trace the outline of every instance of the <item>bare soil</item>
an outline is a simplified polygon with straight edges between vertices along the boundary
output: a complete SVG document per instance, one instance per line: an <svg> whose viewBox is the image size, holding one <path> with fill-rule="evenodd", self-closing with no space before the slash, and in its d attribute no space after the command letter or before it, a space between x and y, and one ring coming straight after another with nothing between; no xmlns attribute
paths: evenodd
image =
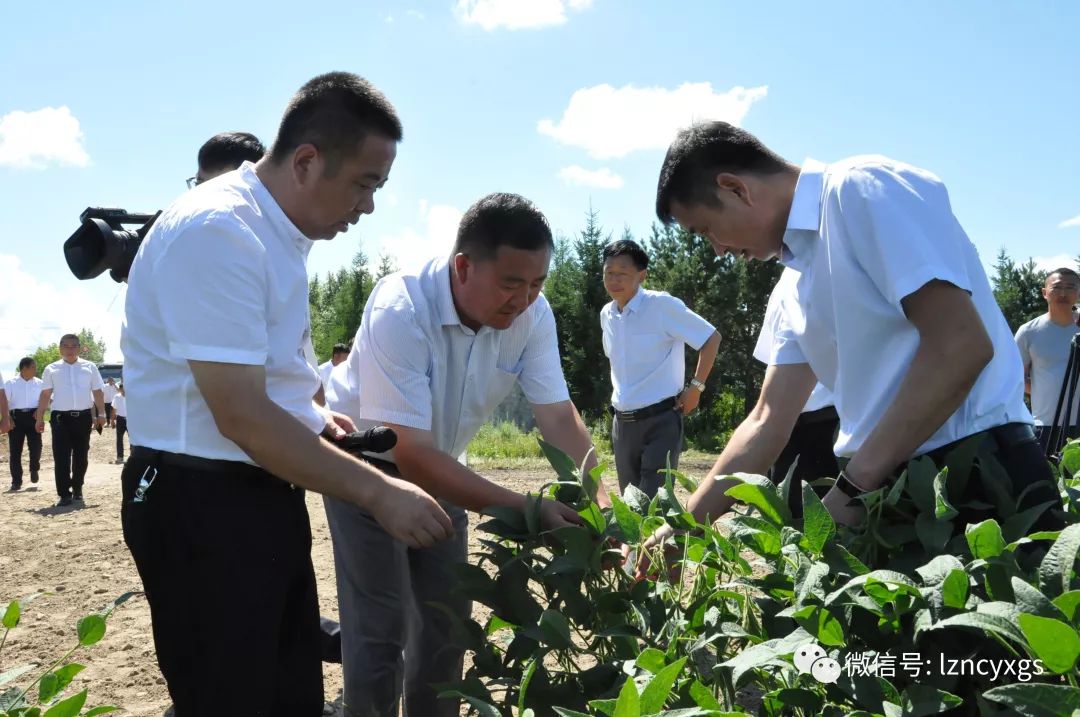
<svg viewBox="0 0 1080 717"><path fill-rule="evenodd" d="M85 506L57 508L49 433L43 436L41 483L30 484L27 448L23 454L24 475L22 491L8 493L7 437L0 439L0 533L0 610L11 600L39 592L46 593L28 606L19 625L9 636L0 659L0 671L29 662L48 664L77 643L75 626L78 619L105 606L125 592L141 590L140 580L122 536L120 521L120 465L110 463L115 457L115 433L107 428L102 435L92 434L89 468L84 488ZM90 691L88 705L111 704L124 708L119 714L161 716L171 707L167 689L156 663L148 605L138 596L119 608L109 620L107 633L100 643L78 653L75 659L88 666L69 689L69 694L88 686ZM309 493L308 504L313 536L313 561L319 582L321 614L337 619L338 609L330 535L320 497ZM553 475L533 462L522 468L480 467L481 474L516 491L538 490ZM338 715L342 682L340 665L324 664L326 715ZM700 459L684 467L700 476L708 466ZM476 530L470 536L471 549L478 548ZM474 515L471 528L479 521Z"/></svg>

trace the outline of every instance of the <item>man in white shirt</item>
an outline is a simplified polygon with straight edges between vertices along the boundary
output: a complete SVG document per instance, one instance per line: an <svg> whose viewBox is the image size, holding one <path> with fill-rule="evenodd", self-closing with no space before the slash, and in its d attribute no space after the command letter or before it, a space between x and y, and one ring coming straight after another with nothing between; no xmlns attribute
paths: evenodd
<svg viewBox="0 0 1080 717"><path fill-rule="evenodd" d="M124 436L127 431L127 423L126 400L125 391L122 382L117 388L117 393L113 398L111 403L113 410L113 424L116 434L116 443L117 457L115 462L118 464L124 464Z"/></svg>
<svg viewBox="0 0 1080 717"><path fill-rule="evenodd" d="M103 399L105 406L105 414L106 420L105 425L109 427L113 426L113 422L112 403L113 399L117 394L117 386L114 378L110 377L105 382L103 388Z"/></svg>
<svg viewBox="0 0 1080 717"><path fill-rule="evenodd" d="M827 166L809 159L801 169L775 154L750 133L722 122L710 122L681 131L668 150L658 181L657 215L663 221L707 237L717 253L761 260L777 258L800 273L795 289L796 302L786 303L758 405L733 435L709 477L739 471L761 473L774 461L818 380L832 391L841 423L835 452L848 464L823 501L837 521L855 525L863 518L857 495L878 488L913 456L929 455L937 461L961 440L978 433L980 457L967 484L973 499L988 504L976 475L982 456L1000 461L1013 482L1014 496L1025 495L1019 509L1045 504L1035 529L1053 529L1061 526L1059 497L1033 434L1031 416L1023 402L1022 366L975 249L952 212L945 186L929 172L879 156L854 157ZM727 482L706 479L689 503L698 518L715 518L728 507ZM997 515L993 509L973 509L957 517L954 527L962 535L965 524Z"/></svg>
<svg viewBox="0 0 1080 717"><path fill-rule="evenodd" d="M265 155L265 147L255 135L247 132L225 132L214 135L200 147L197 157L197 173L186 180L189 189L238 168L245 162L258 162Z"/></svg>
<svg viewBox="0 0 1080 717"><path fill-rule="evenodd" d="M333 346L331 359L319 365L318 369L322 386L325 388L330 385L330 375L334 367L342 363L348 358L350 349L348 345L344 343L338 343Z"/></svg>
<svg viewBox="0 0 1080 717"><path fill-rule="evenodd" d="M1022 325L1015 334L1015 340L1020 352L1024 368L1025 392L1030 394L1031 407L1040 443L1045 451L1051 439L1051 428L1055 427L1068 438L1080 437L1080 390L1075 394L1071 408L1069 426L1063 425L1067 404L1063 400L1060 415L1058 409L1072 343L1080 330L1074 315L1074 306L1080 298L1080 276L1070 268L1058 268L1048 275L1042 293L1048 307L1047 313Z"/></svg>
<svg viewBox="0 0 1080 717"><path fill-rule="evenodd" d="M349 383L360 382L355 408L360 430L383 424L397 432L396 448L378 457L382 464L440 499L455 523L455 538L424 549L408 548L381 529L365 511L329 497L325 501L333 541L341 616L345 713L351 716L397 715L399 698L404 694L405 714L429 717L459 715L457 699L438 699L435 685L460 679L464 652L449 638L453 622L434 602L465 618L471 606L452 591L457 577L452 567L467 560L467 512L498 506L524 508L526 497L482 478L456 459L516 382L530 402L543 437L581 463L595 464L590 438L570 398L561 367L554 316L541 292L554 246L548 222L531 202L515 194L492 194L476 202L463 216L451 256L436 257L419 268L396 273L380 280L369 297L348 364ZM545 498L540 507L541 522L548 529L580 522L574 509ZM339 393L345 397L357 395L351 387Z"/></svg>
<svg viewBox="0 0 1080 717"><path fill-rule="evenodd" d="M16 491L22 488L23 470L21 460L24 443L29 447L29 466L31 483L38 484L42 445L41 434L36 431L34 415L38 406L42 382L36 375L37 368L36 361L31 357L23 357L19 363L19 375L4 383L4 397L11 416L12 428L9 434L9 462L12 480L11 490Z"/></svg>
<svg viewBox="0 0 1080 717"><path fill-rule="evenodd" d="M720 346L721 337L713 325L692 311L680 300L667 293L643 288L648 266L648 255L635 241L624 239L610 244L603 249L603 278L605 290L613 298L600 312L604 353L609 359L612 386L612 440L620 491L632 484L652 498L666 479L665 468L677 469L683 441L683 418L697 407ZM698 352L696 371L689 384L685 384L685 348L687 344Z"/></svg>
<svg viewBox="0 0 1080 717"><path fill-rule="evenodd" d="M35 414L36 431L44 432L44 412L51 407L50 422L55 480L60 508L83 500L83 485L88 463L90 432L94 427L101 428L105 421L102 378L95 364L79 357L81 345L78 335L67 334L60 338L59 347L62 358L46 367L42 374L42 385Z"/></svg>
<svg viewBox="0 0 1080 717"><path fill-rule="evenodd" d="M393 106L374 86L356 75L336 71L311 79L290 100L271 151L257 164L247 164L181 195L159 218L140 248L130 272L121 345L125 359L125 390L132 449L122 474L124 535L140 574L151 609L157 657L178 717L229 714L312 717L323 714L319 613L303 487L364 506L396 539L413 546L431 545L452 535L450 520L434 500L414 486L380 473L319 437L339 438L355 427L348 418L330 413L313 402L320 379L303 354L308 340L307 255L315 239L331 239L374 210L374 194L386 182L403 131ZM246 628L237 636L237 615Z"/></svg>
<svg viewBox="0 0 1080 717"><path fill-rule="evenodd" d="M794 464L788 497L788 504L794 518L802 518L802 484L824 477L836 477L840 470L833 448L839 427L839 420L830 391L818 382L795 423L789 439L769 471L769 476L777 483L783 482ZM798 272L785 267L768 300L761 330L753 352L754 358L767 365L782 326L783 316L782 305L784 301L796 301L794 291L799 277Z"/></svg>

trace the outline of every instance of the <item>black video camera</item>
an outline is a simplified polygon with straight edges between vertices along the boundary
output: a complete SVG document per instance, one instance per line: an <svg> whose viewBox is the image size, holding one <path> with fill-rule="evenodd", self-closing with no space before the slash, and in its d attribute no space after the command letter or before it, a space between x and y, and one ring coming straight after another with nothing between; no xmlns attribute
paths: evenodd
<svg viewBox="0 0 1080 717"><path fill-rule="evenodd" d="M77 279L83 280L95 278L108 269L113 280L119 283L125 281L140 244L160 214L133 214L122 209L89 207L80 216L81 225L64 244L63 249L68 266ZM141 224L137 230L122 229L123 225Z"/></svg>

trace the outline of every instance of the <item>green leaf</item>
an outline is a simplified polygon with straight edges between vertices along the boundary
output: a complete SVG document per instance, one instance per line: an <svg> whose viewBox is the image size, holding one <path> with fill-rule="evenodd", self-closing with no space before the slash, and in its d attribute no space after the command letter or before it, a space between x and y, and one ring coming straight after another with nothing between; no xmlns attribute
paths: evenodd
<svg viewBox="0 0 1080 717"><path fill-rule="evenodd" d="M966 528L965 535L972 556L977 559L987 559L998 556L1004 551L1006 543L1003 536L1001 527L995 519L988 519L974 525L969 524Z"/></svg>
<svg viewBox="0 0 1080 717"><path fill-rule="evenodd" d="M1011 576L1010 583L1013 591L1015 604L1020 611L1046 618L1059 619L1064 621L1068 620L1067 616L1044 595L1037 589L1017 576Z"/></svg>
<svg viewBox="0 0 1080 717"><path fill-rule="evenodd" d="M636 666L649 672L655 674L662 670L666 664L666 657L665 653L655 648L650 647L642 651L638 656L635 661Z"/></svg>
<svg viewBox="0 0 1080 717"><path fill-rule="evenodd" d="M1055 606L1060 609L1065 616L1070 621L1076 621L1077 617L1077 607L1080 606L1080 590L1074 590L1062 594L1052 601ZM1 685L3 680L0 680Z"/></svg>
<svg viewBox="0 0 1080 717"><path fill-rule="evenodd" d="M1044 684L1025 684L1017 683L991 689L983 693L984 698L1006 705L1024 717L1061 717L1072 714L1076 710L1080 709L1080 688L1067 686Z"/></svg>
<svg viewBox="0 0 1080 717"><path fill-rule="evenodd" d="M632 484L628 484L623 490L622 499L633 511L641 515L647 515L651 499L648 495Z"/></svg>
<svg viewBox="0 0 1080 717"><path fill-rule="evenodd" d="M687 659L684 657L665 667L650 680L641 693L640 704L640 714L651 715L662 710L671 690Z"/></svg>
<svg viewBox="0 0 1080 717"><path fill-rule="evenodd" d="M947 490L948 468L944 468L937 473L933 481L935 508L934 512L935 516L938 520L950 520L959 514L955 507L949 502Z"/></svg>
<svg viewBox="0 0 1080 717"><path fill-rule="evenodd" d="M815 562L808 568L802 576L802 580L796 584L795 605L801 607L806 600L812 596L820 597L821 583L825 577L829 574L829 566L825 563L819 562Z"/></svg>
<svg viewBox="0 0 1080 717"><path fill-rule="evenodd" d="M44 717L75 717L81 710L87 698L87 690L83 691L69 698L63 700L59 702L44 713Z"/></svg>
<svg viewBox="0 0 1080 717"><path fill-rule="evenodd" d="M938 471L932 459L926 456L921 456L909 461L907 468L907 490L921 513L934 514L936 509L934 489L934 484Z"/></svg>
<svg viewBox="0 0 1080 717"><path fill-rule="evenodd" d="M641 717L639 693L632 677L627 679L619 693L613 717Z"/></svg>
<svg viewBox="0 0 1080 717"><path fill-rule="evenodd" d="M801 546L817 556L821 554L825 546L834 535L836 531L835 522L811 486L804 482L802 486L803 520L803 539L799 542Z"/></svg>
<svg viewBox="0 0 1080 717"><path fill-rule="evenodd" d="M558 611L548 609L543 612L539 621L539 627L544 637L544 642L557 649L565 649L572 646L569 624L566 617Z"/></svg>
<svg viewBox="0 0 1080 717"><path fill-rule="evenodd" d="M642 518L629 507L618 495L612 494L611 498L613 514L624 539L628 543L635 544L641 541L641 528Z"/></svg>
<svg viewBox="0 0 1080 717"><path fill-rule="evenodd" d="M931 554L938 554L943 551L953 532L953 525L951 521L938 519L931 513L918 513L915 522L915 528L919 539L926 551Z"/></svg>
<svg viewBox="0 0 1080 717"><path fill-rule="evenodd" d="M542 439L538 439L542 451L560 480L573 483L580 484L578 468L571 457L558 448Z"/></svg>
<svg viewBox="0 0 1080 717"><path fill-rule="evenodd" d="M875 570L875 571L854 577L842 586L828 595L825 600L825 605L832 605L851 589L862 586L869 581L876 581L885 583L893 589L901 590L921 600L922 595L914 582L907 576L898 572L886 570Z"/></svg>
<svg viewBox="0 0 1080 717"><path fill-rule="evenodd" d="M115 706L98 706L87 711L82 717L92 717L117 711L120 709Z"/></svg>
<svg viewBox="0 0 1080 717"><path fill-rule="evenodd" d="M530 536L538 535L541 531L542 526L541 521L541 510L542 500L540 496L528 492L525 496L523 515L525 519L526 527Z"/></svg>
<svg viewBox="0 0 1080 717"><path fill-rule="evenodd" d="M1039 569L1040 589L1051 599L1069 590L1077 554L1080 549L1080 524L1073 524L1065 528L1044 557Z"/></svg>
<svg viewBox="0 0 1080 717"><path fill-rule="evenodd" d="M77 630L80 646L89 646L94 644L101 640L106 631L106 623L104 618L97 614L84 617L77 622Z"/></svg>
<svg viewBox="0 0 1080 717"><path fill-rule="evenodd" d="M1080 470L1080 441L1071 441L1064 449L1062 453L1061 467L1071 476L1075 476Z"/></svg>
<svg viewBox="0 0 1080 717"><path fill-rule="evenodd" d="M793 617L798 624L819 642L824 645L840 647L846 645L842 625L828 610L819 606L813 605L794 612Z"/></svg>
<svg viewBox="0 0 1080 717"><path fill-rule="evenodd" d="M939 555L926 564L915 569L915 571L923 581L925 585L938 585L944 582L951 572L955 570L964 570L964 566L959 559L951 555Z"/></svg>
<svg viewBox="0 0 1080 717"><path fill-rule="evenodd" d="M797 649L813 639L809 633L800 627L782 638L772 639L750 647L739 652L717 666L732 670L732 684L738 688L744 677L750 674L752 670L773 661L777 661L784 655L790 655Z"/></svg>
<svg viewBox="0 0 1080 717"><path fill-rule="evenodd" d="M1080 654L1080 637L1071 626L1059 620L1023 613L1018 618L1019 625L1035 654L1052 673L1063 674L1073 669Z"/></svg>
<svg viewBox="0 0 1080 717"><path fill-rule="evenodd" d="M1027 643L1024 636L1016 626L1010 620L998 615L976 612L967 612L951 616L931 624L916 632L916 639L919 633L951 628L965 628L983 632L991 632L1008 639L1022 646Z"/></svg>
<svg viewBox="0 0 1080 717"><path fill-rule="evenodd" d="M1047 501L1015 514L1007 519L1002 529L1006 540L1010 542L1015 541L1028 534L1037 519L1047 510L1057 505L1057 501Z"/></svg>
<svg viewBox="0 0 1080 717"><path fill-rule="evenodd" d="M47 703L52 701L55 696L59 693L59 679L56 674L49 672L41 676L39 683L39 692L38 701L41 703Z"/></svg>
<svg viewBox="0 0 1080 717"><path fill-rule="evenodd" d="M19 623L21 616L21 606L17 600L10 602L0 622L7 629L14 629Z"/></svg>
<svg viewBox="0 0 1080 717"><path fill-rule="evenodd" d="M560 717L591 717L588 714L562 707L551 707Z"/></svg>
<svg viewBox="0 0 1080 717"><path fill-rule="evenodd" d="M763 516L777 527L791 523L791 516L788 507L781 499L774 484L765 476L743 473L737 473L716 478L719 480L734 480L740 483L726 490L725 494L758 509Z"/></svg>
<svg viewBox="0 0 1080 717"><path fill-rule="evenodd" d="M721 704L709 689L698 680L694 679L689 688L689 695L696 705L705 709L719 711L723 709Z"/></svg>
<svg viewBox="0 0 1080 717"><path fill-rule="evenodd" d="M964 608L967 600L969 588L969 575L963 570L952 570L942 584L942 588L943 602L946 607L960 609Z"/></svg>
<svg viewBox="0 0 1080 717"><path fill-rule="evenodd" d="M963 699L948 692L926 685L916 683L911 685L904 690L901 701L902 717L926 717L944 712L963 704Z"/></svg>

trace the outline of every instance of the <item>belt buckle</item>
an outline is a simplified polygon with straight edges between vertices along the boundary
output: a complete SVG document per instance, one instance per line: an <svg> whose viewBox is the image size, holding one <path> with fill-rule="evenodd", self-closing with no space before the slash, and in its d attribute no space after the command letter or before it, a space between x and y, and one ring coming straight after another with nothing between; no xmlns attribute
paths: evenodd
<svg viewBox="0 0 1080 717"><path fill-rule="evenodd" d="M68 415L72 417L76 417L80 416L82 412L80 411L73 410L68 412Z"/></svg>

